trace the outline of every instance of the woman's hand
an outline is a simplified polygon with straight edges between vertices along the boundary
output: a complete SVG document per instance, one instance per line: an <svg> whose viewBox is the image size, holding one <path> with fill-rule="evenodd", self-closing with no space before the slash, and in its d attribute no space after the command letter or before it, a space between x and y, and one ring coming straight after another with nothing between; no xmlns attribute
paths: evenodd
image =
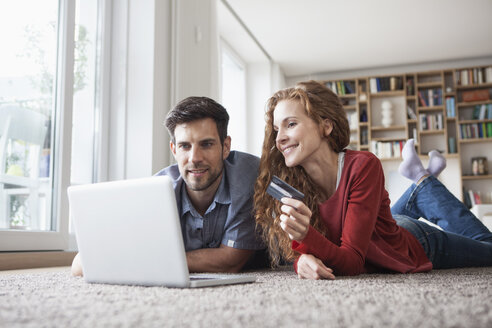
<svg viewBox="0 0 492 328"><path fill-rule="evenodd" d="M308 232L309 228L310 220L312 213L310 209L301 201L291 198L284 197L281 201L282 201L281 211L283 212L280 216L280 225L283 230L288 234L290 239L302 242L306 236Z"/></svg>
<svg viewBox="0 0 492 328"><path fill-rule="evenodd" d="M304 254L299 257L297 264L297 269L298 277L302 279L314 279L312 280L326 279L335 280L332 269L326 267L322 261L314 256L310 254Z"/></svg>

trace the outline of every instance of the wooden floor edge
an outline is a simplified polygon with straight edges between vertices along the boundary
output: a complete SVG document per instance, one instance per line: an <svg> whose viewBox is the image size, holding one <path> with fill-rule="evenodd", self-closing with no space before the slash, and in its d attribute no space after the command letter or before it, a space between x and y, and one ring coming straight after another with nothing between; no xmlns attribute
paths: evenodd
<svg viewBox="0 0 492 328"><path fill-rule="evenodd" d="M65 251L45 251L41 252L10 252L0 253L0 270L11 270L26 269L47 267L70 266L77 252Z"/></svg>

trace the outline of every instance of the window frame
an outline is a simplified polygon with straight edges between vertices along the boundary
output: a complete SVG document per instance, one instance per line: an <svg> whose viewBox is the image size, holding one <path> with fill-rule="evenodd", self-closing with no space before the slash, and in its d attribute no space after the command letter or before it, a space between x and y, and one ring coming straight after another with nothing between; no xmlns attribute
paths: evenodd
<svg viewBox="0 0 492 328"><path fill-rule="evenodd" d="M68 245L69 208L66 190L70 184L71 148L72 136L71 136L73 92L74 46L75 2L71 0L59 0L59 7L57 33L57 55L56 86L54 98L55 114L55 130L54 134L52 184L53 194L51 206L51 213L52 231L20 231L10 230L0 231L0 251L54 250L65 250Z"/></svg>
<svg viewBox="0 0 492 328"><path fill-rule="evenodd" d="M220 49L219 53L220 69L220 80L219 89L220 99L222 104L224 102L223 93L223 73L222 68L223 58L223 54L226 53L243 72L244 76L244 81L242 98L243 108L242 107L245 123L248 119L247 114L248 108L247 104L248 100L248 66L246 62L237 52L225 39L221 37L220 40ZM240 150L243 151L248 151L249 143L247 132L248 130L246 125L242 131L243 134L242 138L245 143ZM235 142L237 141L233 139L233 149L236 149ZM229 115L231 115L232 108L225 108L229 111ZM229 122L229 131L231 131L231 125L232 119Z"/></svg>

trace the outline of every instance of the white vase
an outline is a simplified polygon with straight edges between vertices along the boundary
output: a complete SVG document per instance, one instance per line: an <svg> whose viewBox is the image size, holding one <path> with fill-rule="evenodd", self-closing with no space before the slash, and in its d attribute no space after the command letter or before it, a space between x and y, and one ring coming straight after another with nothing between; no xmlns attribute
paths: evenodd
<svg viewBox="0 0 492 328"><path fill-rule="evenodd" d="M392 125L393 121L392 114L393 116L393 109L392 111L393 106L391 102L387 100L386 100L382 102L382 124L384 127L388 127Z"/></svg>

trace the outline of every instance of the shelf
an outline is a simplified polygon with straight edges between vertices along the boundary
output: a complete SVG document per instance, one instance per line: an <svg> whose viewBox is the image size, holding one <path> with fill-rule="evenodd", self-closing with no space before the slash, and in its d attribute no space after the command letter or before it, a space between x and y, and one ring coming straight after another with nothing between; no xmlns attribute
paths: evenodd
<svg viewBox="0 0 492 328"><path fill-rule="evenodd" d="M477 180L488 179L492 179L492 175L490 174L488 175L463 175L462 178L464 180Z"/></svg>
<svg viewBox="0 0 492 328"><path fill-rule="evenodd" d="M398 90L394 91L383 91L375 93L370 93L370 96L374 98L381 97L392 97L401 96L405 96L406 94L404 90Z"/></svg>
<svg viewBox="0 0 492 328"><path fill-rule="evenodd" d="M405 130L406 127L403 125L396 126L396 125L394 126L385 127L383 126L375 126L371 127L371 131L390 131L401 130Z"/></svg>
<svg viewBox="0 0 492 328"><path fill-rule="evenodd" d="M488 119L480 120L476 119L474 120L461 120L460 119L459 124L470 124L487 123L491 123L492 121L492 119Z"/></svg>
<svg viewBox="0 0 492 328"><path fill-rule="evenodd" d="M492 104L492 100L485 100L483 101L467 102L463 102L457 103L457 106L460 107L470 107L478 105L487 104Z"/></svg>
<svg viewBox="0 0 492 328"><path fill-rule="evenodd" d="M492 138L488 137L490 138L477 138L459 139L460 144L461 143L481 143L492 142Z"/></svg>
<svg viewBox="0 0 492 328"><path fill-rule="evenodd" d="M424 107L420 107L420 106L416 109L420 112L429 111L440 111L444 110L444 106L440 105L441 106Z"/></svg>
<svg viewBox="0 0 492 328"><path fill-rule="evenodd" d="M425 82L421 83L417 83L417 87L418 89L425 88L431 88L435 87L438 88L442 88L442 82Z"/></svg>
<svg viewBox="0 0 492 328"><path fill-rule="evenodd" d="M353 94L337 95L338 97L343 98L355 98L356 96L356 95L354 92Z"/></svg>
<svg viewBox="0 0 492 328"><path fill-rule="evenodd" d="M420 133L422 135L429 135L440 134L444 134L445 130L421 130Z"/></svg>
<svg viewBox="0 0 492 328"><path fill-rule="evenodd" d="M406 141L407 139L406 137L398 138L394 138L388 137L386 138L371 138L372 141L380 142L384 142L399 141Z"/></svg>
<svg viewBox="0 0 492 328"><path fill-rule="evenodd" d="M492 83L482 83L484 84L480 84L464 85L460 85L456 86L456 89L470 89L483 88L487 88L492 87Z"/></svg>
<svg viewBox="0 0 492 328"><path fill-rule="evenodd" d="M397 156L399 157L388 157L380 158L380 161L400 161L402 160L401 156Z"/></svg>
<svg viewBox="0 0 492 328"><path fill-rule="evenodd" d="M417 152L422 160L428 160L428 152L432 149L442 149L444 158L452 158L457 167L453 174L455 178L450 183L456 184L457 191L463 186L487 193L492 192L492 168L488 167L490 174L486 176L466 176L471 173L470 160L477 153L490 158L492 149L492 137L461 139L461 132L469 132L464 127L475 130L491 125L492 119L477 115L475 108L492 105L492 81L480 84L456 85L460 81L471 81L480 68L484 79L492 67L490 63L485 65L465 68L447 69L387 75L379 75L340 80L333 82L349 82L354 93L339 96L344 106L345 113L357 120L364 116L368 122L359 122L357 128L354 124L350 130L351 141L350 148L365 151L372 151L372 145L383 143L379 156L397 156L380 158L387 166L395 165L402 160L398 153L389 152L390 145L392 150L402 144L410 137L415 138ZM387 127L382 126L381 101L389 100L398 104L399 108L393 115L399 114L399 120L394 120L392 125ZM446 98L454 98L454 115L449 118ZM450 138L454 138L454 153L448 154ZM373 84L378 79L385 79L379 81L383 91L377 92ZM411 107L416 116L409 116L407 107ZM392 76L397 83L392 85L398 89L391 90L391 80ZM421 125L425 116L431 124ZM424 125L433 129L421 130ZM435 122L442 123L437 130ZM485 186L478 182L484 178ZM484 117L484 119L470 119L473 117ZM485 99L479 102L475 99ZM422 102L420 95L426 102ZM464 99L472 101L466 103ZM465 80L464 73L468 74ZM477 95L472 95L476 91Z"/></svg>

